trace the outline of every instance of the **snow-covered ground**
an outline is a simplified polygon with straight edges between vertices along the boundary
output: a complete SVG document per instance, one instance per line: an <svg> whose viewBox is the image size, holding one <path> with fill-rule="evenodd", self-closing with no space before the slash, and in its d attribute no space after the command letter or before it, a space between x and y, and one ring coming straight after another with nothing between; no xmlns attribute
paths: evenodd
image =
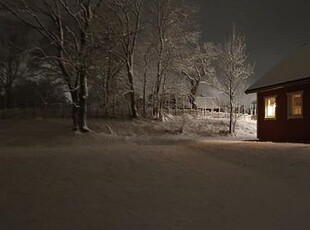
<svg viewBox="0 0 310 230"><path fill-rule="evenodd" d="M233 135L228 135L228 125L229 121L227 117L217 117L193 116L189 114L185 114L181 116L164 115L163 121L147 120L142 120L144 119L130 121L126 120L107 120L103 122L102 120L92 121L91 124L96 133L106 134L114 136L125 137L129 138L134 137L144 138L151 137L157 137L172 138L176 139L181 138L198 138L217 139L246 140L256 140L256 121L250 119L250 116L244 115L238 118L238 121L236 127L236 133Z"/></svg>
<svg viewBox="0 0 310 230"><path fill-rule="evenodd" d="M84 229L155 230L194 229L231 230L235 229L258 230L303 230L310 229L310 144L266 143L246 140L255 139L255 122L245 119L239 123L237 136L224 136L226 120L195 118L185 116L171 118L164 122L139 120L131 121L99 120L89 121L94 132L88 135L78 135L70 133L70 120L0 120L0 229Z"/></svg>

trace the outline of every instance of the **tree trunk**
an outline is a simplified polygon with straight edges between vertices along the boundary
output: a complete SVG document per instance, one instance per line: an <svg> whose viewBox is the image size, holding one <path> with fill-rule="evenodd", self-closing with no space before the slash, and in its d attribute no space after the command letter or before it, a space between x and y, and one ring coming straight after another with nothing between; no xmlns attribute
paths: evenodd
<svg viewBox="0 0 310 230"><path fill-rule="evenodd" d="M196 99L194 95L189 95L189 100L191 104L192 108L192 109L197 110L197 108Z"/></svg>
<svg viewBox="0 0 310 230"><path fill-rule="evenodd" d="M196 98L197 91L199 84L199 82L197 81L191 83L192 86L191 91L191 95L189 97L190 102L192 106L192 109L196 110L197 109Z"/></svg>
<svg viewBox="0 0 310 230"><path fill-rule="evenodd" d="M234 133L233 124L233 116L234 118L233 109L233 100L231 96L230 98L230 105L229 109L230 113L229 128L229 133L232 134Z"/></svg>
<svg viewBox="0 0 310 230"><path fill-rule="evenodd" d="M112 114L113 118L116 118L116 96L114 93L113 98Z"/></svg>
<svg viewBox="0 0 310 230"><path fill-rule="evenodd" d="M87 99L88 95L87 80L86 74L85 70L83 70L80 76L80 86L79 99L80 103L79 110L79 128L81 132L88 132L90 131L88 127L87 126Z"/></svg>
<svg viewBox="0 0 310 230"><path fill-rule="evenodd" d="M11 101L12 96L11 87L7 88L5 90L5 100L4 104L5 102L5 106L8 110L9 109L12 107L12 99Z"/></svg>
<svg viewBox="0 0 310 230"><path fill-rule="evenodd" d="M160 99L160 87L161 81L159 80L159 76L157 76L157 80L155 84L154 98L153 111L153 115L155 118L159 118Z"/></svg>
<svg viewBox="0 0 310 230"><path fill-rule="evenodd" d="M144 68L143 83L143 117L145 118L147 116L146 109L146 90L147 74L147 63L146 61L145 70Z"/></svg>
<svg viewBox="0 0 310 230"><path fill-rule="evenodd" d="M160 116L160 104L161 102L160 97L160 93L162 82L163 75L162 68L163 61L164 43L164 37L161 25L158 25L159 40L158 49L158 53L157 68L156 73L155 92L155 96L154 94L155 100L155 105L154 103L155 108L153 110L153 115L156 117L154 118L159 118Z"/></svg>
<svg viewBox="0 0 310 230"><path fill-rule="evenodd" d="M110 51L109 50L108 63L108 68L106 72L106 75L104 81L104 116L109 117L110 95L112 76L112 57L111 57L112 55Z"/></svg>
<svg viewBox="0 0 310 230"><path fill-rule="evenodd" d="M77 131L79 128L79 107L78 94L77 90L73 90L75 91L71 91L72 105L72 115L73 127L73 131Z"/></svg>
<svg viewBox="0 0 310 230"><path fill-rule="evenodd" d="M104 117L108 117L109 116L108 112L109 96L108 90L109 92L108 79L109 72L108 70L106 77L105 75L104 83L103 102L104 103L103 107L103 111Z"/></svg>
<svg viewBox="0 0 310 230"><path fill-rule="evenodd" d="M130 96L130 102L131 118L137 118L138 116L138 114L136 104L135 92L134 88L133 79L133 70L132 61L131 63L127 63L127 65L128 81L130 86L130 90L129 94Z"/></svg>

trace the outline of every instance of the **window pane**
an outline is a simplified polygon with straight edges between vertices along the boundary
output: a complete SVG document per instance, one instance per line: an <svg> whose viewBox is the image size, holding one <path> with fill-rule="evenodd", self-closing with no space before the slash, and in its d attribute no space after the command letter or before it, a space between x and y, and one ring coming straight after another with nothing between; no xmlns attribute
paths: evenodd
<svg viewBox="0 0 310 230"><path fill-rule="evenodd" d="M276 116L276 98L274 97L266 97L265 100L265 118L275 118Z"/></svg>
<svg viewBox="0 0 310 230"><path fill-rule="evenodd" d="M302 94L301 92L298 92L294 93L290 93L288 99L288 104L289 108L288 109L289 113L289 117L301 117L302 115Z"/></svg>

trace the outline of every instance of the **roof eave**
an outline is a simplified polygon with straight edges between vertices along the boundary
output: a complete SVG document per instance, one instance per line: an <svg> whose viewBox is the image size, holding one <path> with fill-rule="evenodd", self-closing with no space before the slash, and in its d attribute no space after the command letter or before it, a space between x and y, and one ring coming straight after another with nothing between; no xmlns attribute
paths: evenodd
<svg viewBox="0 0 310 230"><path fill-rule="evenodd" d="M272 85L262 87L254 88L250 88L245 91L246 94L248 94L260 92L273 90L286 87L291 86L299 85L305 83L310 83L310 77L306 77L308 78L305 78L297 80L285 82Z"/></svg>

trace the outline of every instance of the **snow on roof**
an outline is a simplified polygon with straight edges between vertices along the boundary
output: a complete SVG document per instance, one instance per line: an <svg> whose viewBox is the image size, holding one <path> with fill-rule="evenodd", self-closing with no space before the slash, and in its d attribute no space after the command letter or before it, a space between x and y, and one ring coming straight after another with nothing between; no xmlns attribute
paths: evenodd
<svg viewBox="0 0 310 230"><path fill-rule="evenodd" d="M289 83L307 79L310 79L310 45L306 45L292 55L285 58L259 79L252 85L246 90L246 93L251 93L259 91L274 86L279 86L285 83Z"/></svg>
<svg viewBox="0 0 310 230"><path fill-rule="evenodd" d="M219 102L217 98L213 97L196 97L196 102L197 108L202 109L218 109L219 107Z"/></svg>

